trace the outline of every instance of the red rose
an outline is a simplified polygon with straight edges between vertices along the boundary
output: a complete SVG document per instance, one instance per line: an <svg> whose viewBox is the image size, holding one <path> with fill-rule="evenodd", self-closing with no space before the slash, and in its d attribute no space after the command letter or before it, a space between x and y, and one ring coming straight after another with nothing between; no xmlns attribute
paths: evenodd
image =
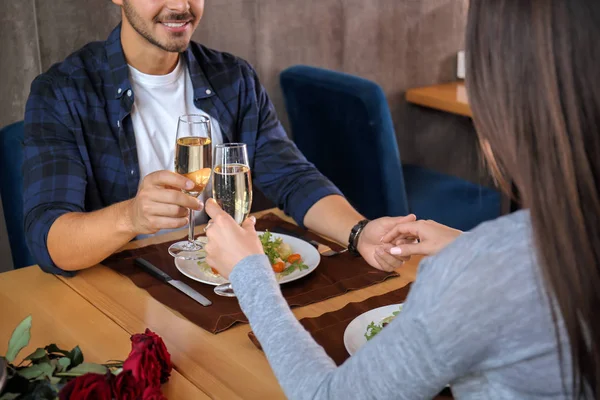
<svg viewBox="0 0 600 400"><path fill-rule="evenodd" d="M132 349L127 359L123 365L123 371L130 370L135 378L142 383L144 387L152 387L157 386L168 381L172 368L169 354L161 338L153 332L146 328L145 334L136 334L131 337L132 345Z"/></svg>
<svg viewBox="0 0 600 400"><path fill-rule="evenodd" d="M171 361L170 353L168 351L161 337L156 334L150 330L146 328L145 333L146 336L151 338L153 342L154 346L154 350L159 361L161 365L161 374L160 381L162 385L167 382L170 376L173 367Z"/></svg>
<svg viewBox="0 0 600 400"><path fill-rule="evenodd" d="M112 397L111 381L113 376L110 372L105 375L90 373L80 376L72 380L60 391L59 396L60 400L112 400L113 396Z"/></svg>
<svg viewBox="0 0 600 400"><path fill-rule="evenodd" d="M160 387L156 386L157 387L149 387L145 389L142 396L142 400L167 400L167 398L163 395L161 390Z"/></svg>
<svg viewBox="0 0 600 400"><path fill-rule="evenodd" d="M138 350L133 350L123 364L123 372L130 371L136 380L144 387L151 387L160 385L160 364L154 353L150 351Z"/></svg>
<svg viewBox="0 0 600 400"><path fill-rule="evenodd" d="M116 399L123 400L137 400L142 395L143 387L141 383L137 381L130 370L126 370L128 371L123 371L115 377L112 381L112 388L113 394Z"/></svg>

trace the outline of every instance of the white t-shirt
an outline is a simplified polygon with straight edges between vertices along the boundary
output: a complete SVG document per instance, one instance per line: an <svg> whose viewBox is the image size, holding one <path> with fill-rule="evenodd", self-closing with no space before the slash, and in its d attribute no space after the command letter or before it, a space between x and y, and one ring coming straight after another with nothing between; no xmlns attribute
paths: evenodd
<svg viewBox="0 0 600 400"><path fill-rule="evenodd" d="M178 117L185 114L200 114L209 118L211 123L212 146L222 143L222 136L219 123L209 115L195 106L192 82L184 58L180 57L178 64L172 72L166 75L149 75L141 72L129 65L129 72L135 99L131 114L136 143L141 180L150 173L160 170L174 170L174 158ZM203 212L196 212L196 223L204 223L207 215ZM207 187L200 198L204 200L206 193L212 191L211 187Z"/></svg>

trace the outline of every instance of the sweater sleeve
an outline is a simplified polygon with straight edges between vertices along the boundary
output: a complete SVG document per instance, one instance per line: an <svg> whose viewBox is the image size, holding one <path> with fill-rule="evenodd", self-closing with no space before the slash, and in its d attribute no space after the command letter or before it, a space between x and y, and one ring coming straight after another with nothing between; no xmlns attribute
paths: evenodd
<svg viewBox="0 0 600 400"><path fill-rule="evenodd" d="M263 255L255 255L242 260L234 269L230 278L243 311L249 319L252 329L260 342L272 368L287 397L291 399L332 399L349 398L372 399L399 399L432 398L449 382L447 372L442 371L433 346L422 324L407 312L402 313L378 335L364 346L340 367L336 365L297 320L281 294L280 288L269 265L267 257Z"/></svg>

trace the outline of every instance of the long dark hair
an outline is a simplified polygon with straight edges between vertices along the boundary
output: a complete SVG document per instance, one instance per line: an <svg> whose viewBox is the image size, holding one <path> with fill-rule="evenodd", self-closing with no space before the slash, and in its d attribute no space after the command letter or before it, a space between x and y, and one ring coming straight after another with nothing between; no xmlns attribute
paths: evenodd
<svg viewBox="0 0 600 400"><path fill-rule="evenodd" d="M594 316L600 309L600 0L471 0L466 44L468 93L480 140L492 150L495 167L504 182L513 182L517 187L522 203L530 212L539 263L548 296L560 314L568 335L573 370L562 373L571 373L575 398L591 393L595 399L600 395L600 317ZM558 318L554 313L556 328Z"/></svg>

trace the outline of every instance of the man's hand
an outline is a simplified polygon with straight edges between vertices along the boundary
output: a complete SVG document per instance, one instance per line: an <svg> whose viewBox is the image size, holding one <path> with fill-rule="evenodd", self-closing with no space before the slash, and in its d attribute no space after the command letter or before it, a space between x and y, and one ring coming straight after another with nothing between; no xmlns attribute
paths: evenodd
<svg viewBox="0 0 600 400"><path fill-rule="evenodd" d="M398 225L383 237L383 241L394 243L395 247L390 250L391 254L402 256L422 255L429 256L436 254L441 250L454 241L462 232L457 230L430 220L419 220L419 221ZM418 239L415 243L414 239Z"/></svg>
<svg viewBox="0 0 600 400"><path fill-rule="evenodd" d="M185 188L193 187L193 181L169 171L159 171L146 176L140 185L136 197L92 212L75 212L63 214L52 225L48 234L48 250L53 261L60 268L71 271L84 269L97 264L109 256L140 234L151 234L160 230L183 227L187 222L188 207L198 210L203 207L198 199L181 192Z"/></svg>
<svg viewBox="0 0 600 400"><path fill-rule="evenodd" d="M135 198L130 201L126 214L125 221L129 230L136 235L143 234L153 234L162 229L172 229L184 227L188 222L188 209L201 210L203 205L200 200L182 192L183 189L190 189L194 188L194 182L178 174L165 170L148 174L142 181Z"/></svg>
<svg viewBox="0 0 600 400"><path fill-rule="evenodd" d="M369 222L365 227L359 238L357 249L365 260L372 266L383 271L390 271L394 270L410 259L410 257L391 255L390 251L394 244L383 240L385 235L399 225L413 222L417 219L413 214L403 217L384 217Z"/></svg>

